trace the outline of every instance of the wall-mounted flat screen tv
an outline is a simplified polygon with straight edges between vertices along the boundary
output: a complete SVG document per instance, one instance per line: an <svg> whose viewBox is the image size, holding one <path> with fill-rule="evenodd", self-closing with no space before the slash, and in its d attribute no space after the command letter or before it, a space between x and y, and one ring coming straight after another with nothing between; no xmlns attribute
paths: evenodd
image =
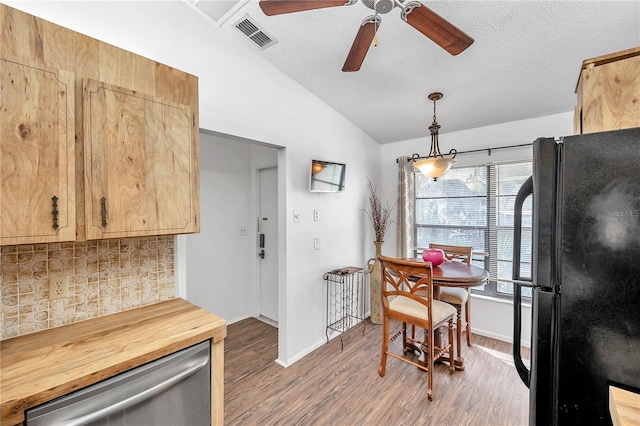
<svg viewBox="0 0 640 426"><path fill-rule="evenodd" d="M312 160L309 175L309 192L342 192L345 188L345 182L346 164L319 160Z"/></svg>

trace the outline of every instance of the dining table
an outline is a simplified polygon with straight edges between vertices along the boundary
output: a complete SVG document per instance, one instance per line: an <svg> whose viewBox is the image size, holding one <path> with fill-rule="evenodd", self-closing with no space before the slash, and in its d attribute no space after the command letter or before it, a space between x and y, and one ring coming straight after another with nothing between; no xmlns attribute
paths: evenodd
<svg viewBox="0 0 640 426"><path fill-rule="evenodd" d="M482 268L472 264L471 265L458 261L447 260L436 266L432 266L433 294L433 299L440 299L440 287L456 287L468 289L486 284L489 278L489 272ZM457 353L454 356L454 366L456 370L464 370L464 359L461 354ZM446 333L436 332L434 339L434 345L438 347L442 347L442 340ZM424 264L425 263L422 259L412 258L404 258L403 260ZM439 358L440 361L450 361L446 355Z"/></svg>

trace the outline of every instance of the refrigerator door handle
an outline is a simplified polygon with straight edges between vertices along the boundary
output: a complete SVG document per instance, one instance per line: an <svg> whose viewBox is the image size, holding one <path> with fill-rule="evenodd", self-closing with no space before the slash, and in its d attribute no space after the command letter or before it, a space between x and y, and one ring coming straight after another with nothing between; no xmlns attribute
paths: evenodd
<svg viewBox="0 0 640 426"><path fill-rule="evenodd" d="M512 279L516 281L530 281L529 277L524 278L520 276L521 265L522 221L522 211L525 200L531 195L533 195L533 178L531 175L521 187L515 199L514 214L513 259L513 266ZM514 292L513 296L514 310L513 352L513 356L516 369L521 379L528 388L530 385L530 379L531 373L522 360L521 347L522 308L521 303L521 285L530 286L525 284L514 282Z"/></svg>
<svg viewBox="0 0 640 426"><path fill-rule="evenodd" d="M516 195L514 209L514 225L513 248L513 265L512 280L531 281L528 277L520 277L521 265L522 223L522 216L523 204L528 197L533 195L533 178L531 175L523 184Z"/></svg>
<svg viewBox="0 0 640 426"><path fill-rule="evenodd" d="M530 387L531 372L523 362L521 351L521 328L522 320L521 291L521 287L524 286L533 288L533 285L520 283L513 283L514 287L513 289L514 305L514 327L513 350L513 355L515 367L521 379L526 386Z"/></svg>

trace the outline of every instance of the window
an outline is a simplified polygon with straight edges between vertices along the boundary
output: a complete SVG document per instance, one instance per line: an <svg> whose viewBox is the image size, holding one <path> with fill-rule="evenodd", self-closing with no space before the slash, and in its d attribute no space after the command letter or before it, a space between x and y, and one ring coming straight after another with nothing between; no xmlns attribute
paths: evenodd
<svg viewBox="0 0 640 426"><path fill-rule="evenodd" d="M515 197L520 187L532 172L532 162L521 162L505 164L454 168L436 182L424 176L419 172L415 172L415 191L414 256L419 256L422 250L432 243L467 246L472 246L474 253L473 263L489 271L491 276L489 283L483 287L475 287L473 291L493 296L511 297L513 293L512 274L514 206ZM531 244L532 240L531 223L531 196L523 205L523 219L521 265L521 276L531 276ZM530 290L523 287L523 296L530 296Z"/></svg>

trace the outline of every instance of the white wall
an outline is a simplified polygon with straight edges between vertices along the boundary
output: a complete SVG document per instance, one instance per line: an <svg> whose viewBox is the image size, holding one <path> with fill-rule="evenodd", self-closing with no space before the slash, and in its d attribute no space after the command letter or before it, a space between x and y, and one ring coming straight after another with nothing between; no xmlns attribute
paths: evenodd
<svg viewBox="0 0 640 426"><path fill-rule="evenodd" d="M230 323L249 317L251 313L252 288L253 276L254 232L240 235L240 226L247 227L256 221L251 213L252 199L254 193L253 168L277 166L277 149L269 148L240 142L219 136L200 134L201 219L201 233L184 236L186 243L186 299L224 318ZM260 160L259 165L254 164L253 158Z"/></svg>
<svg viewBox="0 0 640 426"><path fill-rule="evenodd" d="M47 20L195 75L199 78L200 128L283 147L278 154L279 175L282 185L279 189L280 233L284 242L280 262L280 305L284 307L280 314L279 363L290 364L324 341L325 317L322 273L341 265L362 265L373 253L369 227L365 226L362 210L365 205L367 176L377 183L380 175L380 146L343 117L264 60L229 28L220 29L187 3L180 1L134 2L88 1L61 2L54 1L10 1L3 3ZM347 191L342 194L312 194L307 191L307 168L312 157L347 162ZM179 259L178 277L189 279L189 270L198 260ZM219 250L218 241L203 241L212 251ZM311 216L314 209L320 210L321 221L314 223ZM294 209L300 211L301 221L293 224L292 213ZM209 230L206 211L201 210L202 226ZM313 251L313 237L320 238L321 250ZM186 246L181 238L177 243L178 251ZM203 255L187 250L186 257ZM231 309L228 315L235 316L240 310ZM207 295L194 293L200 300ZM186 284L178 282L179 288L184 289ZM220 271L211 270L211 277Z"/></svg>
<svg viewBox="0 0 640 426"><path fill-rule="evenodd" d="M462 151L532 143L537 137L553 137L573 134L573 113L569 112L537 118L512 122L455 132L441 134L439 140L441 151L446 153L452 148ZM484 297L472 296L472 332L502 340L511 342L513 334L513 308L511 303ZM416 153L423 156L428 154L430 143L430 136L383 145L381 155L381 178L383 199L395 200L397 196L397 166L396 159L401 156L410 156ZM483 164L532 159L532 147L493 150L490 155L486 152L459 155L457 166ZM530 307L523 307L522 343L528 346L530 338ZM396 232L394 223L388 232L388 236L384 249L385 254L395 256ZM446 129L446 117L439 117L441 126Z"/></svg>

